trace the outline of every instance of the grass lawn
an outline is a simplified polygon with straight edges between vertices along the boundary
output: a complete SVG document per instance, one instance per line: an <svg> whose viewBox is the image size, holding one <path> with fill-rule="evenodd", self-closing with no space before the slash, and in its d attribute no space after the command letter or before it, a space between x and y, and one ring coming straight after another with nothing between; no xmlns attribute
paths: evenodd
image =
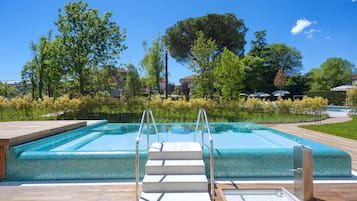
<svg viewBox="0 0 357 201"><path fill-rule="evenodd" d="M357 140L357 116L353 116L352 121L340 123L332 124L317 125L313 125L301 126L303 128L326 133L331 134L333 135L347 138Z"/></svg>

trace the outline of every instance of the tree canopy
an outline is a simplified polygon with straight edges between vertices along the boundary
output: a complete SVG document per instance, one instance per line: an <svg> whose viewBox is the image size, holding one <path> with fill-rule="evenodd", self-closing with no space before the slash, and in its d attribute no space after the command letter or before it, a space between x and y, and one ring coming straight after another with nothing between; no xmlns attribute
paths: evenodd
<svg viewBox="0 0 357 201"><path fill-rule="evenodd" d="M324 90L329 90L332 88L340 85L351 84L352 80L352 73L354 69L354 65L348 61L344 59L340 58L329 58L322 64L321 64L320 68L312 68L309 74L311 81L311 91Z"/></svg>
<svg viewBox="0 0 357 201"><path fill-rule="evenodd" d="M214 89L213 87L215 62L215 56L214 56L216 48L217 47L215 41L210 38L206 38L203 32L199 32L198 37L195 41L191 48L193 53L190 56L190 63L189 65L192 70L198 74L198 87L196 92L202 97L213 97Z"/></svg>
<svg viewBox="0 0 357 201"><path fill-rule="evenodd" d="M146 41L143 44L144 48L146 51L146 53L144 57L141 62L141 66L146 70L147 75L147 79L149 87L155 86L159 93L161 92L160 86L160 82L162 74L164 70L164 69L165 47L162 40L162 37L159 36L158 38L154 40L151 47L148 47Z"/></svg>
<svg viewBox="0 0 357 201"><path fill-rule="evenodd" d="M292 75L299 74L302 68L302 62L301 64L302 57L300 52L296 49L285 44L280 43L276 43L270 45L269 55L267 59L268 59L268 66L274 70L274 74L280 69L282 69L286 75Z"/></svg>
<svg viewBox="0 0 357 201"><path fill-rule="evenodd" d="M214 52L216 56L223 52L224 47L240 56L244 56L245 35L248 29L246 28L242 19L238 19L234 14L227 13L229 14L208 14L208 15L196 18L190 18L178 22L170 28L168 28L164 37L165 43L169 50L171 56L179 62L187 63L192 55L192 47L198 37L197 33L202 32L206 38L210 38L215 42L217 46Z"/></svg>
<svg viewBox="0 0 357 201"><path fill-rule="evenodd" d="M56 24L62 40L63 48L63 52L65 60L65 66L72 79L77 81L79 90L81 94L84 94L86 88L90 83L86 75L91 72L94 68L115 63L119 55L126 47L123 43L126 37L125 30L121 31L118 25L110 20L112 13L110 12L104 13L103 17L99 17L99 10L88 8L87 3L80 1L78 2L68 3L65 5L64 14L59 9L59 18Z"/></svg>
<svg viewBox="0 0 357 201"><path fill-rule="evenodd" d="M239 97L239 94L244 87L245 67L243 63L239 57L232 52L227 49L225 49L221 55L216 67L214 71L215 79L214 85L218 91L219 90L222 97L229 100L236 99Z"/></svg>

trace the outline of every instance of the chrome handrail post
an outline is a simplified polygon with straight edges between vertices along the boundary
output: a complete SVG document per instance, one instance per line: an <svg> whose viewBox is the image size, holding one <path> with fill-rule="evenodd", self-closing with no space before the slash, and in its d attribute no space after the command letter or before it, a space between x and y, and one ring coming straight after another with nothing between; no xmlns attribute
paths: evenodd
<svg viewBox="0 0 357 201"><path fill-rule="evenodd" d="M139 189L139 144L137 141L136 146L136 201L139 201L139 193L138 195Z"/></svg>
<svg viewBox="0 0 357 201"><path fill-rule="evenodd" d="M211 200L215 200L215 194L214 190L215 186L214 171L214 153L213 140L211 140L210 155L210 176L211 182L210 180L211 186L210 192L211 194Z"/></svg>
<svg viewBox="0 0 357 201"><path fill-rule="evenodd" d="M156 134L158 137L158 142L160 142L160 135L157 128L154 116L152 111L150 108L150 116L155 130Z"/></svg>
<svg viewBox="0 0 357 201"><path fill-rule="evenodd" d="M203 151L204 137L204 123L207 128L208 136L208 138L210 142L210 184L211 182L210 190L210 194L211 200L215 200L215 194L214 189L215 185L214 172L214 165L215 167L214 160L214 151L213 138L211 134L210 127L206 111L205 109L200 109L199 115L198 120L201 116L201 120L202 136L202 149ZM196 129L198 126L198 121L197 124Z"/></svg>
<svg viewBox="0 0 357 201"><path fill-rule="evenodd" d="M146 113L146 119L147 123L146 121L147 133L147 150L149 150L149 145L150 147L149 143L150 145L150 128L149 123L150 119L150 115L147 115ZM147 109L146 112L148 111Z"/></svg>
<svg viewBox="0 0 357 201"><path fill-rule="evenodd" d="M155 129L156 134L159 136L155 121L154 118L152 111L153 110L147 109L146 108L143 112L141 120L139 127L139 130L136 139L136 171L136 200L139 201L139 186L140 172L139 155L140 157L139 150L139 146L143 128L145 123L145 116L146 118L147 138L147 150L149 150L150 146L150 116L152 119L153 125ZM159 139L159 137L158 136L158 141Z"/></svg>
<svg viewBox="0 0 357 201"><path fill-rule="evenodd" d="M201 144L202 152L204 149L204 113L201 113L201 136L202 140ZM202 110L204 109L199 109Z"/></svg>

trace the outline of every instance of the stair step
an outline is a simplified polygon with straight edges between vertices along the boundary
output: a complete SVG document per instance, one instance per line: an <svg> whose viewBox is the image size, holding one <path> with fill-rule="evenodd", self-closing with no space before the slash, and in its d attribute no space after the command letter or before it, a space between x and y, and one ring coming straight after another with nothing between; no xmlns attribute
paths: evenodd
<svg viewBox="0 0 357 201"><path fill-rule="evenodd" d="M209 195L206 191L205 193L142 193L139 200L142 201L159 201L157 200L164 201L181 201L185 200L190 201L188 200L203 201L209 201L211 200Z"/></svg>
<svg viewBox="0 0 357 201"><path fill-rule="evenodd" d="M146 174L152 175L153 174L205 174L205 165L203 161L204 160L148 160L145 167L146 171Z"/></svg>
<svg viewBox="0 0 357 201"><path fill-rule="evenodd" d="M202 175L145 175L142 184L142 188L143 192L151 193L158 192L207 192L208 188L208 182L206 177L203 173Z"/></svg>
<svg viewBox="0 0 357 201"><path fill-rule="evenodd" d="M166 142L162 143L153 143L149 150L149 159L178 159L202 159L202 152L201 147L199 143L191 142Z"/></svg>

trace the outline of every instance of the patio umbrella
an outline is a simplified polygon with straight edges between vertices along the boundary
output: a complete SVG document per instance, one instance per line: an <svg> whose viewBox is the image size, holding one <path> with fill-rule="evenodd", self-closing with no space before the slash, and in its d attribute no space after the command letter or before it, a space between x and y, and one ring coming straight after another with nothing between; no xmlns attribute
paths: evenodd
<svg viewBox="0 0 357 201"><path fill-rule="evenodd" d="M343 85L339 86L336 87L332 88L331 87L331 91L347 91L354 88L357 88L357 86L351 85Z"/></svg>
<svg viewBox="0 0 357 201"><path fill-rule="evenodd" d="M332 90L330 91L340 91L344 92L342 91L346 92L349 90L352 89L357 88L357 86L351 85L340 85L342 86L338 86L330 89ZM346 93L346 97L345 104L346 106L347 104L348 97L347 96L348 94Z"/></svg>
<svg viewBox="0 0 357 201"><path fill-rule="evenodd" d="M254 97L269 97L270 95L270 94L263 92L257 92L253 94L250 94Z"/></svg>
<svg viewBox="0 0 357 201"><path fill-rule="evenodd" d="M290 92L288 91L282 90L278 90L271 93L275 96L284 96L290 94Z"/></svg>
<svg viewBox="0 0 357 201"><path fill-rule="evenodd" d="M250 96L248 94L244 93L239 93L239 96L247 96L245 97Z"/></svg>

